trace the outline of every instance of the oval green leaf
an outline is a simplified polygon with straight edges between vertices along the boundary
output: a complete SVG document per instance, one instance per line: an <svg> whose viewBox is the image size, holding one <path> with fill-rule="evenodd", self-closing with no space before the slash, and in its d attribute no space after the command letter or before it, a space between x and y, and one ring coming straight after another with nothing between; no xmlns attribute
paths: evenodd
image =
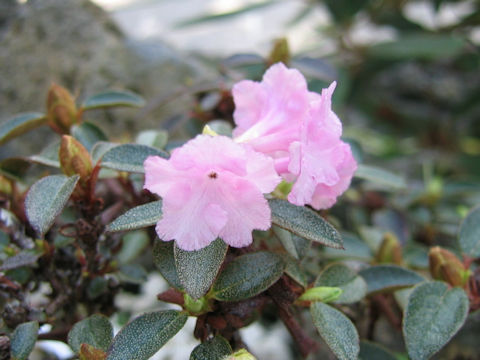
<svg viewBox="0 0 480 360"><path fill-rule="evenodd" d="M104 142L108 140L107 137L101 129L96 125L87 121L83 121L80 125L74 125L71 129L71 135L75 138L90 152L95 144L98 142Z"/></svg>
<svg viewBox="0 0 480 360"><path fill-rule="evenodd" d="M343 244L341 236L335 228L315 212L306 207L293 205L287 201L278 199L273 199L268 201L272 214L272 223L297 235L305 239L313 241L334 248L343 248Z"/></svg>
<svg viewBox="0 0 480 360"><path fill-rule="evenodd" d="M380 43L369 48L369 55L373 57L388 60L405 60L422 59L431 60L439 58L443 58L452 57L460 53L465 46L465 41L461 38L457 36L453 36L448 33L442 34L435 34L417 33L402 37L394 41L388 42Z"/></svg>
<svg viewBox="0 0 480 360"><path fill-rule="evenodd" d="M153 248L153 259L154 263L161 274L167 281L170 285L180 290L183 290L183 287L179 278L176 267L174 253L174 242L172 241L165 242L157 238L155 241Z"/></svg>
<svg viewBox="0 0 480 360"><path fill-rule="evenodd" d="M107 151L103 156L101 166L115 170L139 173L144 173L144 168L143 163L148 156L158 156L164 158L168 158L168 154L160 149L138 144L122 144L124 145L119 145Z"/></svg>
<svg viewBox="0 0 480 360"><path fill-rule="evenodd" d="M218 277L213 286L213 296L217 299L223 301L238 301L252 297L262 292L267 289L280 278L284 270L285 266L284 262L280 256L269 252L257 252L240 256L228 264Z"/></svg>
<svg viewBox="0 0 480 360"><path fill-rule="evenodd" d="M410 296L405 312L403 324L403 332L409 356L414 360L423 360L429 358L438 351L454 336L464 323L469 310L469 301L465 292L459 288L448 289L447 284L437 281L424 283L415 288Z"/></svg>
<svg viewBox="0 0 480 360"><path fill-rule="evenodd" d="M106 232L114 232L132 230L143 228L156 224L162 218L162 200L156 201L141 205L133 208L121 215L112 222L106 226Z"/></svg>
<svg viewBox="0 0 480 360"><path fill-rule="evenodd" d="M145 105L144 99L137 95L128 91L107 91L92 96L86 99L81 106L82 110L88 110L101 108L118 107L141 107Z"/></svg>
<svg viewBox="0 0 480 360"><path fill-rule="evenodd" d="M10 140L46 123L47 121L46 117L42 113L32 112L19 114L11 118L0 124L0 145L4 144Z"/></svg>
<svg viewBox="0 0 480 360"><path fill-rule="evenodd" d="M471 211L463 221L460 227L459 240L460 246L463 252L472 258L476 258L480 257L480 206Z"/></svg>
<svg viewBox="0 0 480 360"><path fill-rule="evenodd" d="M316 302L311 305L310 309L314 324L321 336L332 351L340 360L357 360L360 349L359 342L359 336L355 327L348 317L334 308L321 302Z"/></svg>
<svg viewBox="0 0 480 360"><path fill-rule="evenodd" d="M139 316L125 326L115 337L107 353L107 360L147 360L153 355L171 338L183 327L188 317L185 313L172 310L162 311L149 313Z"/></svg>
<svg viewBox="0 0 480 360"><path fill-rule="evenodd" d="M360 345L360 349L359 360L397 360L398 358L388 350L377 344L371 342L365 341L361 341Z"/></svg>
<svg viewBox="0 0 480 360"><path fill-rule="evenodd" d="M12 334L10 346L11 355L13 360L24 360L28 359L29 355L33 349L36 341L37 340L39 325L37 321L32 321L30 322L24 323L17 326Z"/></svg>
<svg viewBox="0 0 480 360"><path fill-rule="evenodd" d="M76 323L72 328L68 334L68 343L75 353L79 353L82 344L88 344L95 348L103 351L107 351L113 339L113 328L108 318L102 315L95 314Z"/></svg>
<svg viewBox="0 0 480 360"><path fill-rule="evenodd" d="M177 273L185 291L194 299L198 299L206 294L217 275L225 257L228 247L223 240L218 238L208 246L197 251L186 251L174 246L174 254Z"/></svg>
<svg viewBox="0 0 480 360"><path fill-rule="evenodd" d="M367 294L367 285L364 279L356 274L353 270L342 264L332 264L324 269L320 275L319 275L314 284L315 287L326 286L342 288L342 293L338 299L333 302L347 304L359 301Z"/></svg>
<svg viewBox="0 0 480 360"><path fill-rule="evenodd" d="M30 223L40 237L44 236L66 204L71 195L74 190L79 177L78 175L70 177L62 175L51 175L43 178L33 184L28 193L25 200L25 208L27 217Z"/></svg>
<svg viewBox="0 0 480 360"><path fill-rule="evenodd" d="M31 156L28 159L33 162L36 163L57 168L60 168L59 155L60 145L60 141L55 141L50 144L42 150L39 154Z"/></svg>
<svg viewBox="0 0 480 360"><path fill-rule="evenodd" d="M168 140L168 132L164 130L156 131L158 130L146 130L139 133L134 141L138 144L145 145L161 149L164 149L167 144Z"/></svg>
<svg viewBox="0 0 480 360"><path fill-rule="evenodd" d="M298 236L297 236L286 230L274 225L272 229L277 238L279 239L286 251L296 259L299 260L305 256L310 248L311 242Z"/></svg>
<svg viewBox="0 0 480 360"><path fill-rule="evenodd" d="M229 355L233 353L233 351L230 345L227 340L222 337L218 335L213 338L202 343L196 347L195 347L190 356L189 360L223 360Z"/></svg>
<svg viewBox="0 0 480 360"><path fill-rule="evenodd" d="M373 166L359 164L354 176L359 178L390 187L396 189L402 189L406 188L406 182L404 178L383 169Z"/></svg>
<svg viewBox="0 0 480 360"><path fill-rule="evenodd" d="M388 292L411 286L424 281L425 279L415 272L398 266L390 265L381 265L377 266L373 266L360 271L359 275L364 278L367 284L367 291L369 294L379 292Z"/></svg>
<svg viewBox="0 0 480 360"><path fill-rule="evenodd" d="M22 251L17 254L13 256L7 258L1 263L0 267L0 271L6 271L19 268L21 267L28 266L35 264L39 257L39 255L26 251Z"/></svg>
<svg viewBox="0 0 480 360"><path fill-rule="evenodd" d="M135 231L132 231L125 234L122 239L122 246L120 251L116 254L116 258L120 264L126 264L131 262L136 259L149 244L150 240L149 236L145 230L139 230Z"/></svg>

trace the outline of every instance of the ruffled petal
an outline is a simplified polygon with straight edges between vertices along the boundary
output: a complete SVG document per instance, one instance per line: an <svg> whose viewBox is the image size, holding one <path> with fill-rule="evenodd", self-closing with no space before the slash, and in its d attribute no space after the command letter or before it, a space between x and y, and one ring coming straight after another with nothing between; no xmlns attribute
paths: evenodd
<svg viewBox="0 0 480 360"><path fill-rule="evenodd" d="M238 136L261 119L266 103L267 95L265 90L259 83L248 80L244 80L234 85L232 90L232 94L235 100L235 110L233 116L234 116L237 127L234 131L233 135Z"/></svg>
<svg viewBox="0 0 480 360"><path fill-rule="evenodd" d="M172 185L174 185L178 179L178 175L179 175L177 171L168 160L165 159L158 156L148 156L144 163L145 173L145 181L144 188L151 192L163 197Z"/></svg>
<svg viewBox="0 0 480 360"><path fill-rule="evenodd" d="M229 181L222 182L219 192L219 200L223 209L227 210L228 216L228 221L220 233L220 237L228 244L233 247L242 247L250 245L252 241L252 232L254 229L261 230L267 230L271 225L271 213L267 201L257 187L247 180L239 178L230 177Z"/></svg>
<svg viewBox="0 0 480 360"><path fill-rule="evenodd" d="M187 251L198 250L208 245L217 238L221 230L225 225L227 221L227 212L218 204L211 201L215 198L214 190L210 184L196 184L195 190L187 184L180 183L174 186L169 192L165 198L163 204L163 218L157 223L156 230L157 234L164 241L175 240L177 245L182 249Z"/></svg>
<svg viewBox="0 0 480 360"><path fill-rule="evenodd" d="M248 146L246 147L247 165L247 174L245 178L255 185L262 193L269 193L273 191L277 185L281 182L281 178L276 174L273 159L261 153L255 151Z"/></svg>

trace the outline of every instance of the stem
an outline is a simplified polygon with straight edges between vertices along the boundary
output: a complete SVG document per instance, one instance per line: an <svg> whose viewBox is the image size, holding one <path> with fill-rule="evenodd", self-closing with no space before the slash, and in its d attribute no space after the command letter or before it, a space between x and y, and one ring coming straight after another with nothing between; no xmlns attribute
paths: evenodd
<svg viewBox="0 0 480 360"><path fill-rule="evenodd" d="M279 316L285 325L290 334L296 343L301 355L305 358L312 352L316 351L318 348L318 344L304 331L302 327L292 314L291 304L297 296L294 294L290 293L287 282L282 278L268 290L268 293L277 307Z"/></svg>

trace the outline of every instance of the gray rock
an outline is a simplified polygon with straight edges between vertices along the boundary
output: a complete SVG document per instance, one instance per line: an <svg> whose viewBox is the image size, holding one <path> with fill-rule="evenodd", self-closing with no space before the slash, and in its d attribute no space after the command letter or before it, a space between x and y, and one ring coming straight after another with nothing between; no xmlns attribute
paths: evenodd
<svg viewBox="0 0 480 360"><path fill-rule="evenodd" d="M0 122L17 113L28 111L45 111L46 93L51 83L55 82L71 91L80 101L87 96L108 89L126 89L139 93L148 100L164 96L195 76L194 68L176 52L160 42L153 44L128 41L117 26L102 9L87 0L31 0L24 4L2 0L0 8L0 80ZM139 120L137 110L129 109L88 112L86 117L99 125L112 136L119 136L146 128L158 128L162 119L185 108L187 99L183 98L169 106L150 112ZM21 142L23 146L13 146L16 154L38 152L38 145L45 145L43 134L49 131L41 131L42 136L24 136L11 142ZM14 152L3 147L0 154L2 158Z"/></svg>

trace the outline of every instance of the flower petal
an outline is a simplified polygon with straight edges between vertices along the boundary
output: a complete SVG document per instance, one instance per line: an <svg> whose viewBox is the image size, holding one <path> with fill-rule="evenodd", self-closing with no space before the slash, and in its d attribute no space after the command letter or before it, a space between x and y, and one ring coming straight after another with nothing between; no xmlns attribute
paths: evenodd
<svg viewBox="0 0 480 360"><path fill-rule="evenodd" d="M241 178L230 177L229 181L223 182L219 190L219 200L223 209L227 210L228 216L228 220L225 226L220 233L220 237L229 245L235 247L241 247L250 245L252 241L252 232L254 229L261 230L267 230L271 225L271 214L270 209L266 200L258 188L249 181Z"/></svg>

